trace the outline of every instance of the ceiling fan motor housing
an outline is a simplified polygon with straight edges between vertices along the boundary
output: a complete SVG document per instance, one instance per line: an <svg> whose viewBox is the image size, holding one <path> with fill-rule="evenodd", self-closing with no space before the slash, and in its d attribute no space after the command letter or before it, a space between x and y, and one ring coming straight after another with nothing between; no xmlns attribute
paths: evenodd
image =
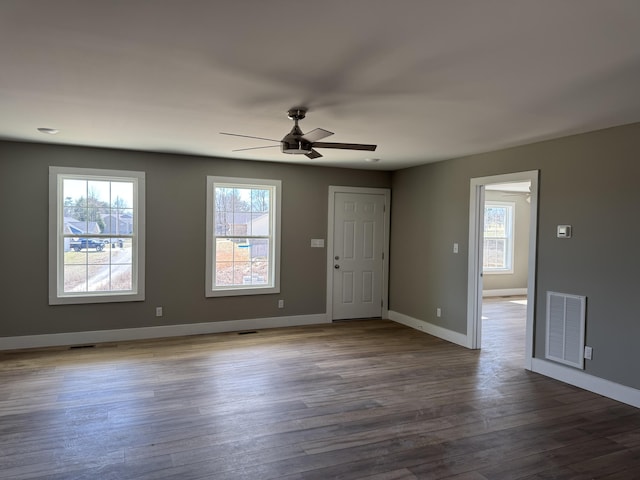
<svg viewBox="0 0 640 480"><path fill-rule="evenodd" d="M293 128L290 133L285 136L281 141L281 149L283 153L292 154L305 154L310 153L313 147L311 142L303 137L303 134L297 124Z"/></svg>

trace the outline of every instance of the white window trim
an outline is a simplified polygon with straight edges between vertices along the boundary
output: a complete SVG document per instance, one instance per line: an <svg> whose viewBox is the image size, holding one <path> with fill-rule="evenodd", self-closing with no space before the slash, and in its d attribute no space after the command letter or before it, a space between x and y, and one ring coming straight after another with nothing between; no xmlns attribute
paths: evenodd
<svg viewBox="0 0 640 480"><path fill-rule="evenodd" d="M507 258L509 266L508 268L489 267L483 267L483 274L494 275L514 274L514 260L515 238L515 210L516 206L515 202L496 201L491 200L489 201L485 201L485 208L493 206L506 207L510 207L508 211L508 227L510 234L506 236Z"/></svg>
<svg viewBox="0 0 640 480"><path fill-rule="evenodd" d="M231 177L207 176L206 239L206 264L205 297L214 297L266 294L280 293L280 268L281 246L281 193L282 185L280 180ZM271 229L274 240L271 244L271 252L270 262L272 269L272 282L265 286L252 285L248 286L216 287L214 282L215 260L214 222L215 214L215 209L214 205L215 197L214 189L216 184L222 184L234 186L241 188L267 186L274 187L275 194L271 200L272 204L270 209L271 217Z"/></svg>
<svg viewBox="0 0 640 480"><path fill-rule="evenodd" d="M136 301L143 301L145 297L145 172L49 166L49 305L125 302ZM101 180L121 180L134 181L134 188L133 209L135 213L133 223L133 230L135 234L132 239L132 282L134 287L132 292L89 292L63 293L63 253L62 248L63 242L62 227L64 213L61 200L62 188L62 181L65 176L77 176L83 178Z"/></svg>

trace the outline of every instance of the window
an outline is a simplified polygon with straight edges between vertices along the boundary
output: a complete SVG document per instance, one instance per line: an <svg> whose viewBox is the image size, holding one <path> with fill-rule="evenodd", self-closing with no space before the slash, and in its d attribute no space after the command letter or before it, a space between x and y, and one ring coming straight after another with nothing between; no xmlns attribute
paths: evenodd
<svg viewBox="0 0 640 480"><path fill-rule="evenodd" d="M266 180L220 177L209 176L207 180L207 210L206 297L221 296L278 293L279 289L280 224L280 198L281 182L276 180Z"/></svg>
<svg viewBox="0 0 640 480"><path fill-rule="evenodd" d="M56 167L49 167L49 258L50 266L49 304L116 302L144 300L144 198L145 176L143 172L120 171Z"/></svg>
<svg viewBox="0 0 640 480"><path fill-rule="evenodd" d="M510 202L492 202L490 203L485 203L484 218L484 239L483 262L483 271L489 273L513 273L513 235L514 227L513 214L515 204Z"/></svg>

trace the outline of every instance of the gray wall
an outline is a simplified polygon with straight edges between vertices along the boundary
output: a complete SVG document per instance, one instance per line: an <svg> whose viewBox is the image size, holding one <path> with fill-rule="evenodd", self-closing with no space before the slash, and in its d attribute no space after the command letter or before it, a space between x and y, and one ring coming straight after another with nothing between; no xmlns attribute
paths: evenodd
<svg viewBox="0 0 640 480"><path fill-rule="evenodd" d="M3 207L2 234L0 238L0 263L3 273L0 336L12 336L139 327L322 313L326 312L326 249L310 248L310 238L327 238L328 185L390 187L390 173L382 172L227 160L192 156L8 142L0 142L0 203ZM48 269L48 169L49 165L146 171L146 302L49 306L47 293ZM281 294L243 297L208 298L204 297L206 175L282 179L282 239ZM164 317L155 317L156 305L164 306ZM278 309L276 301L281 298L285 300L285 309Z"/></svg>
<svg viewBox="0 0 640 480"><path fill-rule="evenodd" d="M3 273L0 336L9 336L138 327L325 312L326 249L310 249L309 238L327 238L327 191L330 184L393 188L390 272L390 309L463 333L466 327L469 178L540 169L536 312L535 317L535 357L543 357L545 295L548 290L588 296L587 343L594 348L594 358L586 364L587 373L640 389L636 343L640 336L640 320L636 303L640 285L640 223L637 219L640 202L640 124L636 124L398 171L391 175L381 172L237 161L188 156L7 142L0 142L0 201L4 211L0 244L0 259ZM48 306L47 292L48 165L140 170L147 172L147 298L144 302L91 305ZM246 297L204 298L205 175L280 178L283 182L283 219L282 294ZM574 225L574 238L565 241L554 237L557 223ZM165 316L155 318L154 306L164 305ZM285 298L286 309L277 309L277 298ZM460 254L452 254L452 242L459 242ZM443 308L443 318L435 318L435 307Z"/></svg>
<svg viewBox="0 0 640 480"><path fill-rule="evenodd" d="M495 201L510 202L514 203L514 241L513 264L513 273L508 274L504 273L495 274L491 273L484 273L483 278L483 290L513 289L518 288L527 288L529 235L530 227L530 203L526 202L527 194L523 193L519 194L514 194L510 192L491 191L487 190L485 193L485 201Z"/></svg>
<svg viewBox="0 0 640 480"><path fill-rule="evenodd" d="M640 287L640 222L638 218L640 203L640 123L559 139L394 172L393 179L390 285L390 309L462 333L466 333L466 311L469 209L469 184L471 178L528 170L540 169L538 233L537 294L535 305L535 357L544 358L545 313L546 291L554 291L587 296L587 343L593 347L593 360L586 362L586 373L640 389L637 342L640 338L640 316L638 306ZM573 239L556 239L557 224L572 224ZM460 255L452 254L452 242L460 242ZM443 308L443 318L435 318L435 308Z"/></svg>

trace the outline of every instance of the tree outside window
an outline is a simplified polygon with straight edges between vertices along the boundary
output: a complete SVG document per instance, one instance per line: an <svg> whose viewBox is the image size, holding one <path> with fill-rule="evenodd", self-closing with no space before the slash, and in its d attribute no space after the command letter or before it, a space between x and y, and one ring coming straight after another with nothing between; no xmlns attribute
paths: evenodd
<svg viewBox="0 0 640 480"><path fill-rule="evenodd" d="M279 292L279 235L280 181L215 177L208 177L208 191L207 216L209 224L207 228L207 276L206 296L241 295Z"/></svg>

